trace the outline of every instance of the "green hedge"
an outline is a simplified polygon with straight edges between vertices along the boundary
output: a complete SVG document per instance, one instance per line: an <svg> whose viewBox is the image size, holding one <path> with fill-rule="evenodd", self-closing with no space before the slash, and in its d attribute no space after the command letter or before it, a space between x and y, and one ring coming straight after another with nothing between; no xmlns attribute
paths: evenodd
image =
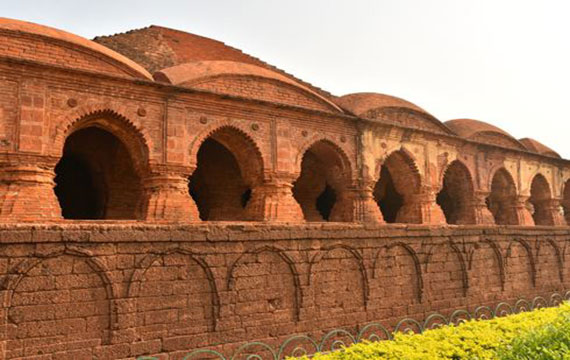
<svg viewBox="0 0 570 360"><path fill-rule="evenodd" d="M547 359L570 359L570 303L565 303L558 307L541 309L489 320L471 320L456 326L446 326L419 334L410 334L396 333L392 341L366 342L353 345L341 351L325 354L316 354L310 358L317 360L357 360L374 359L437 360L450 359L454 360L465 359L530 359L534 360Z"/></svg>

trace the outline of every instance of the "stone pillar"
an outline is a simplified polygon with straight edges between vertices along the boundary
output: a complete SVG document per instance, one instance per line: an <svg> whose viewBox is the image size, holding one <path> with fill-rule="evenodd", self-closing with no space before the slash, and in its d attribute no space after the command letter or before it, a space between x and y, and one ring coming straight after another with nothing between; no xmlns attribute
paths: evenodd
<svg viewBox="0 0 570 360"><path fill-rule="evenodd" d="M153 169L149 175L142 179L144 192L141 204L141 208L142 218L147 221L168 222L189 222L200 221L198 209L194 201L189 193L188 180L188 176L192 173L192 169L176 169L161 168L157 169Z"/></svg>
<svg viewBox="0 0 570 360"><path fill-rule="evenodd" d="M437 225L446 224L445 216L441 208L436 201L436 193L431 189L424 189L421 193L408 195L404 197L404 203L398 212L396 222L428 224Z"/></svg>
<svg viewBox="0 0 570 360"><path fill-rule="evenodd" d="M252 187L251 197L246 207L246 211L248 219L254 221L279 222L304 222L304 218L302 210L299 204L293 196L292 190L293 186L291 178L276 178L264 181L259 184Z"/></svg>
<svg viewBox="0 0 570 360"><path fill-rule="evenodd" d="M329 221L336 222L349 222L356 221L356 208L358 195L356 189L344 189L344 190L336 192L336 199L331 211L329 218Z"/></svg>
<svg viewBox="0 0 570 360"><path fill-rule="evenodd" d="M54 179L55 175L53 165L8 165L0 168L0 221L37 221L41 222L62 219L61 210L56 196L54 192Z"/></svg>
<svg viewBox="0 0 570 360"><path fill-rule="evenodd" d="M490 192L479 191L474 193L472 203L467 205L472 207L474 212L474 216L475 224L486 225L494 225L495 221L494 217L487 205L486 200L490 194Z"/></svg>
<svg viewBox="0 0 570 360"><path fill-rule="evenodd" d="M376 201L373 194L375 183L373 182L368 182L363 184L360 188L354 191L352 198L354 203L353 206L353 217L354 221L365 223L369 223L384 224L385 222L382 214L377 202Z"/></svg>
<svg viewBox="0 0 570 360"><path fill-rule="evenodd" d="M560 226L566 226L566 221L564 217L563 212L561 209L561 200L557 199L544 199L535 204L535 211L540 212L537 214L543 221L541 225Z"/></svg>
<svg viewBox="0 0 570 360"><path fill-rule="evenodd" d="M516 217L516 221L510 222L509 220L509 224L516 224L524 226L531 226L535 225L532 215L527 206L528 201L530 196L525 196L519 195L514 198L513 205L514 209L514 213Z"/></svg>

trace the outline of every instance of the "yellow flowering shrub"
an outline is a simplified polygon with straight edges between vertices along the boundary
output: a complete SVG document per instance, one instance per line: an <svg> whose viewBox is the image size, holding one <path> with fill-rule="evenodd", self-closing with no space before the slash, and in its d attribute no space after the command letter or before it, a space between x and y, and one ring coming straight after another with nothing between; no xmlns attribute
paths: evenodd
<svg viewBox="0 0 570 360"><path fill-rule="evenodd" d="M485 320L471 320L456 326L451 325L431 330L427 330L421 334L410 334L396 333L392 341L364 342L356 344L339 351L326 354L317 354L311 357L315 360L355 360L376 359L435 360L450 359L454 360L463 359L500 359L499 353L510 347L515 340L523 338L534 330L541 329L553 324L567 324L570 314L570 303L564 303L558 307L541 309L513 315ZM567 357L560 357L560 359L567 359Z"/></svg>

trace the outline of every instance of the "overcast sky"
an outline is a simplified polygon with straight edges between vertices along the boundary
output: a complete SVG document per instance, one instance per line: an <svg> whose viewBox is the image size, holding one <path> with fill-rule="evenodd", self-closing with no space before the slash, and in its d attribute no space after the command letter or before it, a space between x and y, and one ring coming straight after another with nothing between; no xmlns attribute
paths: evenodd
<svg viewBox="0 0 570 360"><path fill-rule="evenodd" d="M217 39L272 64L336 95L358 92L380 92L401 97L420 106L442 121L458 118L473 118L494 124L518 138L532 137L552 148L566 158L570 158L570 116L567 111L570 79L570 1L560 0L375 0L326 1L304 0L230 0L226 1L204 0L137 0L19 0L13 1L1 0L0 16L30 21L66 30L88 38L121 32L154 24L178 29Z"/></svg>

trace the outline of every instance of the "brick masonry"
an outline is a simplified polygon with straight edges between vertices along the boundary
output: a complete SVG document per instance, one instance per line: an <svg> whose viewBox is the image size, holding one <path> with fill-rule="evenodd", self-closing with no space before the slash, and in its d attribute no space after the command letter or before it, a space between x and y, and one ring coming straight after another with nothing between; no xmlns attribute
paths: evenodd
<svg viewBox="0 0 570 360"><path fill-rule="evenodd" d="M2 280L2 342L6 359L26 357L39 358L107 359L128 358L148 354L179 360L190 348L209 347L226 352L247 340L260 340L273 345L293 334L302 333L318 336L333 328L357 329L368 322L377 321L392 327L404 316L421 320L434 311L448 316L456 308L473 309L480 305L495 305L502 301L513 302L520 297L546 296L570 288L570 231L548 229L464 227L436 228L423 226L395 227L332 224L298 226L293 230L288 226L250 224L183 226L149 226L132 223L119 225L109 224L3 226L0 239L0 265Z"/></svg>
<svg viewBox="0 0 570 360"><path fill-rule="evenodd" d="M160 354L161 358L178 359L191 349L207 347L228 351L246 341L259 340L274 344L295 333L319 335L334 327L356 329L373 320L392 326L405 316L421 319L435 311L448 315L453 310L566 291L570 286L570 163L533 139L518 140L490 124L468 119L443 122L405 100L381 94L354 94L337 97L220 42L156 26L92 41L59 30L8 19L0 21L0 282L3 306L0 315L0 355L6 359L124 359L146 354Z"/></svg>

